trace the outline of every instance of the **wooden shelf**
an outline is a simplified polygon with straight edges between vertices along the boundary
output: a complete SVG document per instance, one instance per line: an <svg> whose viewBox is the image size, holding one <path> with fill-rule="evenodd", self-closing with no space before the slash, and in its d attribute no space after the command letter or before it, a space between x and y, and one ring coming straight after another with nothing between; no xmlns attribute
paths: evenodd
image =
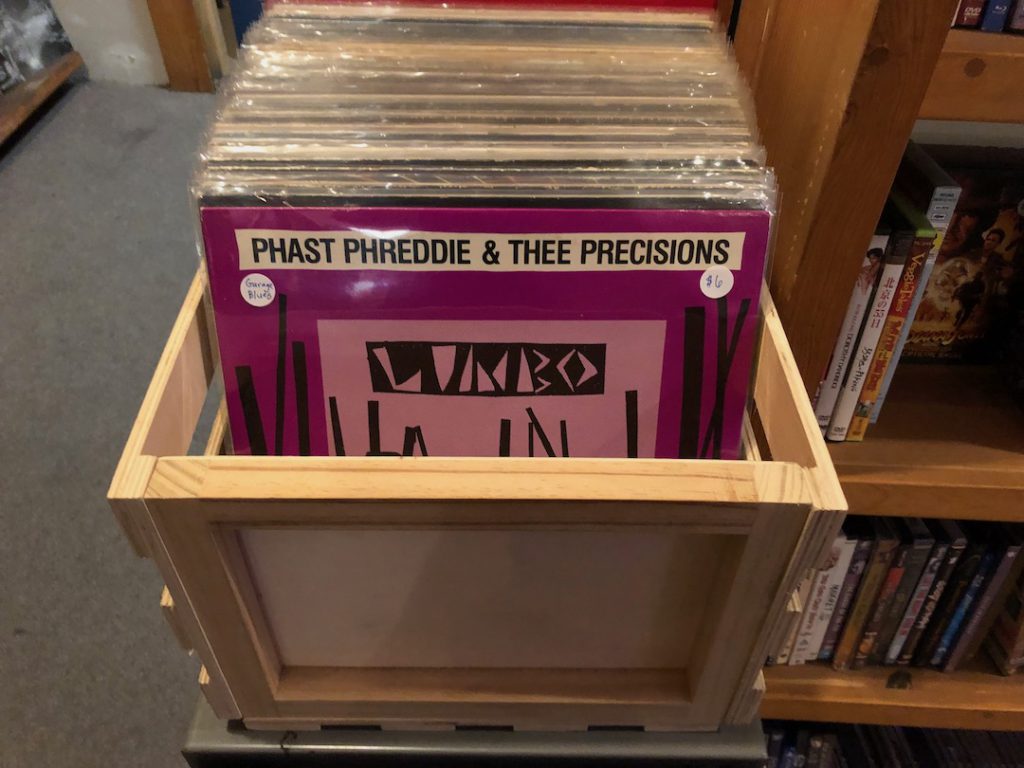
<svg viewBox="0 0 1024 768"><path fill-rule="evenodd" d="M761 714L764 718L922 727L998 730L1024 730L1024 676L1005 677L997 673L985 659L977 659L974 668L950 673L906 667L880 667L840 672L828 666L816 664L792 667L772 667L765 670L766 693L762 701ZM890 678L895 674L899 676L909 675L909 687L890 687ZM892 685L899 685L901 681L897 678Z"/></svg>
<svg viewBox="0 0 1024 768"><path fill-rule="evenodd" d="M920 118L992 122L1024 122L1024 101L1021 97L1019 85L1024 74L1024 36L954 29L950 31L933 75L920 111Z"/></svg>
<svg viewBox="0 0 1024 768"><path fill-rule="evenodd" d="M830 443L830 452L852 513L897 516L945 517L986 520L1024 520L1024 412L1011 401L995 370L989 367L904 363L899 366L879 422L870 428L864 443Z"/></svg>
<svg viewBox="0 0 1024 768"><path fill-rule="evenodd" d="M0 97L0 145L8 138L84 63L81 57L76 51L71 51L50 65Z"/></svg>

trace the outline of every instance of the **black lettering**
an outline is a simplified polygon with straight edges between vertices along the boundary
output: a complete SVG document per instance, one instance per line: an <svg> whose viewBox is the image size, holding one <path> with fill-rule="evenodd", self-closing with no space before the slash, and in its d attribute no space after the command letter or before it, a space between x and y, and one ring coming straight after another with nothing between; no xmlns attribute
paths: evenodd
<svg viewBox="0 0 1024 768"><path fill-rule="evenodd" d="M531 407L527 407L526 412L529 418L529 424L533 430L530 436L530 455L533 456L533 435L537 436L545 452L548 457L556 457L553 447L540 422L534 411Z"/></svg>
<svg viewBox="0 0 1024 768"><path fill-rule="evenodd" d="M694 243L690 240L678 241L678 248L676 256L676 263L683 265L689 265L693 260Z"/></svg>
<svg viewBox="0 0 1024 768"><path fill-rule="evenodd" d="M318 247L321 240L314 238L309 238L305 240L306 263L313 264L319 263L321 259L321 254Z"/></svg>
<svg viewBox="0 0 1024 768"><path fill-rule="evenodd" d="M511 419L500 419L499 446L499 457L510 457L511 429Z"/></svg>
<svg viewBox="0 0 1024 768"><path fill-rule="evenodd" d="M557 243L557 262L561 265L567 265L570 263L569 258L569 251L571 244L571 240L559 240Z"/></svg>
<svg viewBox="0 0 1024 768"><path fill-rule="evenodd" d="M366 342L366 353L372 392L411 395L451 395L491 397L512 397L526 394L549 396L582 396L604 393L607 350L603 344L569 343L538 344L523 342L393 341ZM454 355L453 365L442 374L435 368L438 348L443 348L445 356ZM572 364L560 366L560 361L571 360ZM519 370L523 360L527 371ZM506 370L498 371L507 362Z"/></svg>
<svg viewBox="0 0 1024 768"><path fill-rule="evenodd" d="M597 245L596 241L589 239L584 239L581 243L581 252L580 256L581 260L581 264L586 265L588 256L596 252Z"/></svg>
<svg viewBox="0 0 1024 768"><path fill-rule="evenodd" d="M520 248L525 241L516 239L507 240L512 248L512 257L514 265L518 265L520 258Z"/></svg>
<svg viewBox="0 0 1024 768"><path fill-rule="evenodd" d="M701 240L696 243L696 259L698 264L712 264L712 242L705 240Z"/></svg>
<svg viewBox="0 0 1024 768"><path fill-rule="evenodd" d="M645 259L643 254L637 254L638 248L645 246L645 242L641 240L635 240L631 242L630 251L630 262L634 265L640 265L644 263ZM648 248L648 254L649 252L649 246Z"/></svg>
<svg viewBox="0 0 1024 768"><path fill-rule="evenodd" d="M260 262L259 256L267 251L269 246L269 241L265 238L252 238L251 243L253 261L258 265Z"/></svg>
<svg viewBox="0 0 1024 768"><path fill-rule="evenodd" d="M334 263L332 261L332 251L333 239L329 238L322 238L320 242L324 245L324 250L325 262L328 264Z"/></svg>
<svg viewBox="0 0 1024 768"><path fill-rule="evenodd" d="M352 261L352 257L359 253L360 247L360 242L358 239L350 238L346 238L342 240L343 246L343 253L346 264L350 264ZM365 255L362 262L365 263Z"/></svg>
<svg viewBox="0 0 1024 768"><path fill-rule="evenodd" d="M271 263L278 263L278 261L284 264L286 253L286 248L284 238L269 241L269 251Z"/></svg>
<svg viewBox="0 0 1024 768"><path fill-rule="evenodd" d="M379 411L379 401L371 400L367 402L368 434L369 449L365 456L399 456L397 452L383 450L381 444L380 420Z"/></svg>
<svg viewBox="0 0 1024 768"><path fill-rule="evenodd" d="M361 257L364 264L368 262L374 264L383 263L378 252L378 241L374 240L367 241L363 240L361 243Z"/></svg>
<svg viewBox="0 0 1024 768"><path fill-rule="evenodd" d="M715 242L715 263L719 265L725 265L729 260L729 253L728 249L729 241L725 239L720 239Z"/></svg>
<svg viewBox="0 0 1024 768"><path fill-rule="evenodd" d="M429 456L422 430L420 426L414 427L406 427L405 432L403 450L402 456L414 456L417 445L421 456Z"/></svg>
<svg viewBox="0 0 1024 768"><path fill-rule="evenodd" d="M530 264L552 266L559 264L569 264L567 257L570 241L557 241L540 239L531 241L525 240L509 240L513 247L513 263L518 264L520 256L524 265ZM460 258L459 263L466 263Z"/></svg>

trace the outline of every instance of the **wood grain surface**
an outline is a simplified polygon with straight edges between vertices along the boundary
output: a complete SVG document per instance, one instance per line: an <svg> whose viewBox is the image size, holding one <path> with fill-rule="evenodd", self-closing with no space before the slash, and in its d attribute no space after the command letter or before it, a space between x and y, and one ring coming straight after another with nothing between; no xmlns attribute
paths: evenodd
<svg viewBox="0 0 1024 768"><path fill-rule="evenodd" d="M84 63L81 57L76 51L71 51L39 72L33 75L9 91L0 96L0 145L5 141Z"/></svg>

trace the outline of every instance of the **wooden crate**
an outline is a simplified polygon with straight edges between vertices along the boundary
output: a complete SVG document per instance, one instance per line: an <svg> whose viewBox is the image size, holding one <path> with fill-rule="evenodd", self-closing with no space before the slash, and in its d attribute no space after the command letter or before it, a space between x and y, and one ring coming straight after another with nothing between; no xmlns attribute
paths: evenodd
<svg viewBox="0 0 1024 768"><path fill-rule="evenodd" d="M723 723L749 721L756 713L763 684L760 665L777 637L795 581L822 553L841 521L846 506L770 297L764 294L764 324L747 461L467 458L235 457L221 454L227 428L222 405L202 456L186 455L217 365L203 277L201 271L190 288L125 448L109 492L111 506L137 552L154 559L168 585L160 604L178 636L204 663L199 682L219 717L244 719L249 727L310 728L338 724L368 724L391 728L477 726L552 729L629 726L661 730L715 730Z"/></svg>

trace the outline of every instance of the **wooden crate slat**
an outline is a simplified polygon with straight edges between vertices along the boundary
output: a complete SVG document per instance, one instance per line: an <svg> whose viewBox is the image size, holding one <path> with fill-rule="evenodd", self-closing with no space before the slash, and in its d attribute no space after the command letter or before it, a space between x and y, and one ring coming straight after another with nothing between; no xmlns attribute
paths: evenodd
<svg viewBox="0 0 1024 768"><path fill-rule="evenodd" d="M216 456L226 452L225 448L229 440L228 418L226 401L222 398L218 406L203 453L204 456Z"/></svg>
<svg viewBox="0 0 1024 768"><path fill-rule="evenodd" d="M173 598L165 585L161 592L160 604L161 610L176 639L183 650L192 651L192 643L179 618L176 612L176 607Z"/></svg>
<svg viewBox="0 0 1024 768"><path fill-rule="evenodd" d="M695 691L698 699L712 701L723 710L725 720L729 720L738 695L742 698L754 683L764 661L763 650L766 646L770 629L775 622L780 597L788 586L787 552L799 558L804 530L810 520L826 516L815 513L801 516L782 509L760 514L750 535L742 542L743 552L734 580L722 594L714 595L709 621L715 628L713 632L708 631L706 648L698 647L697 663L707 671L701 678Z"/></svg>
<svg viewBox="0 0 1024 768"><path fill-rule="evenodd" d="M299 498L310 500L482 500L589 501L597 504L617 501L693 503L726 507L716 519L729 520L728 507L801 501L810 493L799 467L789 462L769 462L632 459L491 458L389 457L347 457L342 462L333 457L161 457L146 489L150 498L187 499L203 496L251 500Z"/></svg>
<svg viewBox="0 0 1024 768"><path fill-rule="evenodd" d="M209 682L224 681L223 691L212 692L221 713L237 713L256 723L375 720L442 724L469 717L483 723L552 728L631 724L660 730L716 728L727 715L748 716L756 693L761 651L767 647L797 567L815 558L843 503L828 464L828 456L798 383L799 376L783 337L780 323L767 296L761 379L756 395L773 414L764 429L773 460L720 462L597 459L238 457L218 455L228 433L223 405L214 420L204 456L185 457L216 363L201 272L190 290L153 379L111 487L111 501L128 519L165 577L174 614L205 665ZM427 714L405 701L368 703L352 699L350 684L335 699L289 700L291 681L302 680L302 668L284 665L252 582L246 555L232 531L240 526L293 529L298 524L356 529L506 530L615 532L620 530L681 531L719 543L719 575L708 574L716 586L701 592L706 626L700 624L685 668L664 679L677 698L659 701L635 686L623 701L608 698L613 675L607 669L579 670L596 685L596 700L573 703L572 688L560 687L550 704L510 699L484 684L481 702L449 699ZM510 679L538 696L540 681L559 679L557 669ZM380 691L417 678L397 668L384 670ZM375 679L366 669L338 668L350 681ZM636 683L647 673L636 668L620 672ZM453 671L447 668L421 673L445 676Z"/></svg>
<svg viewBox="0 0 1024 768"><path fill-rule="evenodd" d="M181 309L174 323L108 489L108 498L121 527L136 553L144 557L148 552L144 523L138 520L145 515L144 505L139 503L150 480L151 462L139 461L140 457L164 454L181 455L187 453L214 370L214 359L204 304L205 277L201 270L195 276L187 292Z"/></svg>
<svg viewBox="0 0 1024 768"><path fill-rule="evenodd" d="M198 683L201 691L213 711L220 719L233 719L239 716L238 710L223 680L212 676L205 666L201 666L198 676Z"/></svg>
<svg viewBox="0 0 1024 768"><path fill-rule="evenodd" d="M768 656L774 653L792 619L787 610L793 593L804 573L824 555L841 526L846 508L846 501L807 398L800 396L803 383L775 306L766 290L762 302L765 327L761 344L754 390L754 400L771 455L763 458L790 460L800 464L809 475L816 511L806 522L799 547L793 552L785 575L773 595L767 621L749 658L745 679L756 674ZM738 691L729 708L727 723L746 723L749 704L746 692Z"/></svg>

